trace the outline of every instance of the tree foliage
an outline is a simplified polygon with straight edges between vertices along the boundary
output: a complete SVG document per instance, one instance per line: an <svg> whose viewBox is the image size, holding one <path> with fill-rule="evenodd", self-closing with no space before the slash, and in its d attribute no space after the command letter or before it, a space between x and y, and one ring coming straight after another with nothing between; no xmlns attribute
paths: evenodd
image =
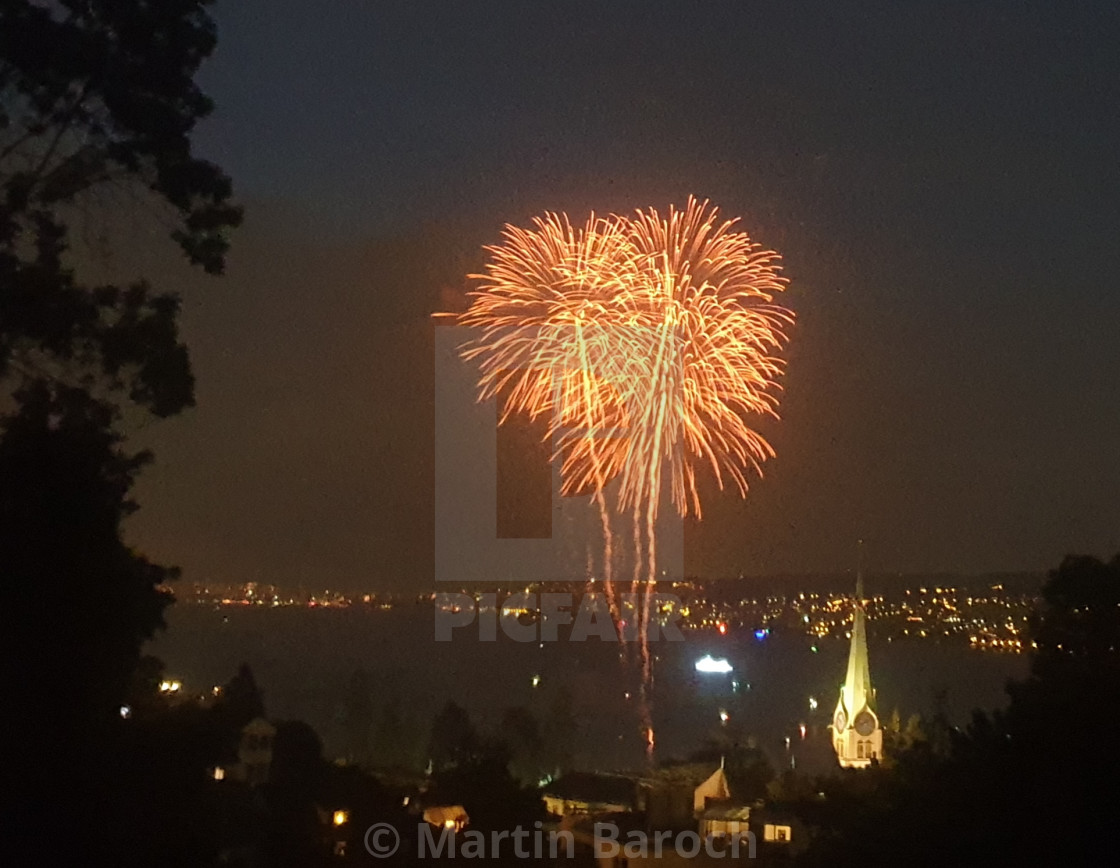
<svg viewBox="0 0 1120 868"><path fill-rule="evenodd" d="M216 275L223 270L228 230L240 223L241 211L232 201L231 181L216 165L193 156L190 137L197 123L212 111L212 103L193 81L196 71L215 46L216 30L206 10L210 0L166 0L157 4L132 0L60 0L50 4L11 0L0 7L0 376L29 369L87 387L97 382L160 416L173 414L194 401L187 349L178 340L176 321L179 303L174 295L156 293L142 278L124 286L82 284L69 257L72 219L83 209L100 206L102 218L121 204L161 206L168 212L168 230L191 262Z"/></svg>
<svg viewBox="0 0 1120 868"><path fill-rule="evenodd" d="M110 425L110 410L79 389L52 390L40 383L18 393L20 410L3 421L0 432L0 612L7 661L27 660L33 648L33 670L19 669L20 700L59 712L59 720L84 726L113 717L126 694L144 642L163 624L163 613L171 598L162 588L175 571L156 565L131 550L122 539L121 523L136 506L127 496L135 476L148 459L148 454L126 455ZM21 640L34 635L33 647Z"/></svg>
<svg viewBox="0 0 1120 868"><path fill-rule="evenodd" d="M510 772L510 754L504 745L494 740L481 745L471 758L457 765L447 767L433 775L428 797L431 804L462 805L470 818L471 828L487 832L498 832L518 828L531 828L534 821L547 819L540 793L535 787L522 785Z"/></svg>
<svg viewBox="0 0 1120 868"><path fill-rule="evenodd" d="M551 774L552 770L545 767L545 755L544 744L537 719L527 707L517 706L505 709L500 722L499 738L506 746L510 755L510 770L512 775L524 785L535 786L547 774Z"/></svg>
<svg viewBox="0 0 1120 868"><path fill-rule="evenodd" d="M213 107L194 81L199 65L212 53L217 35L204 0L6 0L0 7L0 615L6 671L4 717L17 744L39 765L27 780L42 790L20 799L40 812L13 824L40 844L46 822L57 859L90 858L97 852L134 855L112 821L108 806L119 802L113 784L131 752L120 707L151 679L152 666L137 679L142 644L161 626L170 595L163 589L176 571L153 563L124 543L121 523L136 507L129 494L137 474L152 456L128 453L118 429L122 405L130 403L162 418L194 403L189 355L178 334L179 298L156 290L140 275L118 284L90 282L75 227L92 224L105 235L121 211L157 216L190 262L215 275L223 270L228 231L241 221L227 175L192 152L191 133ZM129 784L137 792L156 782L157 768L137 760ZM51 817L65 818L61 832Z"/></svg>
<svg viewBox="0 0 1120 868"><path fill-rule="evenodd" d="M433 770L440 771L471 764L478 758L481 745L481 740L465 709L453 702L448 702L433 720L430 734L428 754Z"/></svg>
<svg viewBox="0 0 1120 868"><path fill-rule="evenodd" d="M225 232L240 221L228 177L216 166L193 155L189 136L213 106L193 80L201 62L213 51L216 35L204 0L59 0L49 3L15 0L0 5L0 380L5 386L0 472L4 517L0 547L0 608L35 625L50 651L34 659L30 670L55 671L50 654L74 655L69 665L83 699L76 708L100 714L126 695L128 672L138 664L141 644L162 624L162 611L171 598L159 589L176 571L150 563L123 543L120 523L137 507L128 495L136 475L151 455L128 455L117 429L121 396L161 417L194 403L188 352L178 338L178 297L157 293L141 278L125 286L83 284L70 251L73 220L83 207L98 208L98 219L108 219L109 194L124 194L160 204L175 216L168 228L193 263L220 273L227 247Z"/></svg>
<svg viewBox="0 0 1120 868"><path fill-rule="evenodd" d="M40 382L18 392L19 410L3 420L0 432L0 640L5 666L3 717L5 731L21 753L33 757L36 766L26 778L33 791L22 795L20 803L36 807L49 803L69 818L63 837L78 851L95 849L94 835L121 832L101 817L117 775L113 757L120 755L120 704L133 693L133 677L144 643L161 624L170 597L162 587L174 574L131 550L122 539L121 522L134 507L127 493L147 455L127 456L110 425L111 409L76 388L51 389ZM29 836L46 818L35 815L16 827Z"/></svg>

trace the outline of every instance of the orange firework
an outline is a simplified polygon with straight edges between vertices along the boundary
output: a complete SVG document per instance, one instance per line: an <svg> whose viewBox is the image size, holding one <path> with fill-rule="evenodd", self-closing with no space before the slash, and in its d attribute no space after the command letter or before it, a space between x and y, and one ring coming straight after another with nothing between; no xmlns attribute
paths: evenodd
<svg viewBox="0 0 1120 868"><path fill-rule="evenodd" d="M457 319L476 331L461 353L480 364L479 398L501 400L501 422L518 412L545 418L561 469L563 494L591 491L599 509L604 539L604 583L616 622L620 616L612 588L612 529L605 488L617 478L616 506L631 513L635 552L632 587L636 589L644 573L647 591L637 620L643 665L640 704L647 754L652 757L654 734L648 699L653 671L647 640L657 555L654 529L666 475L678 514L701 514L696 471L708 465L721 488L729 476L745 497L748 473L775 452L746 421L753 414L777 415L776 381L784 367L779 355L793 314L772 302L785 285L775 251L761 249L729 221L717 223L717 210L690 197L684 209L637 211L633 217L591 217L581 226L573 226L565 215L546 213L529 230L506 226L503 243L493 247L469 309Z"/></svg>
<svg viewBox="0 0 1120 868"><path fill-rule="evenodd" d="M638 211L632 218L591 216L583 226L573 227L565 215L549 214L535 220L532 231L506 226L503 244L489 248L490 259L460 323L478 328L478 335L462 352L481 363L480 399L501 396L503 421L516 411L545 417L561 463L564 492L601 491L609 479L619 478L618 506L655 519L659 505L663 471L669 470L673 502L681 515L702 513L696 485L698 466L709 466L722 489L726 476L746 495L748 471L775 454L769 444L746 423L751 414L776 415L776 381L782 372L781 350L792 314L772 301L785 286L776 252L762 249L730 221L716 223L717 210L690 198L684 209Z"/></svg>

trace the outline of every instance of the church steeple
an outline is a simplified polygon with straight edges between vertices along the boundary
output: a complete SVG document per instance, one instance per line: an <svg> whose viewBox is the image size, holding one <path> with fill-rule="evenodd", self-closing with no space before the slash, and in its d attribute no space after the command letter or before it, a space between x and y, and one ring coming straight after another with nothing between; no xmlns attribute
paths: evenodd
<svg viewBox="0 0 1120 868"><path fill-rule="evenodd" d="M865 623L865 602L862 571L862 541L860 541L860 556L857 574L849 656L845 680L842 686L833 720L833 743L841 766L861 768L870 765L871 761L882 757L882 731L875 710L875 694L870 680Z"/></svg>

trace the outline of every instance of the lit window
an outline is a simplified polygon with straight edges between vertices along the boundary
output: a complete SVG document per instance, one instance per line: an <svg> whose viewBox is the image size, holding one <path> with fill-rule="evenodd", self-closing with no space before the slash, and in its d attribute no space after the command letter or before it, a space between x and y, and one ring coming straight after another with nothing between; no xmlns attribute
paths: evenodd
<svg viewBox="0 0 1120 868"><path fill-rule="evenodd" d="M787 825L765 824L764 829L764 840L768 842L789 842L791 833L791 828Z"/></svg>

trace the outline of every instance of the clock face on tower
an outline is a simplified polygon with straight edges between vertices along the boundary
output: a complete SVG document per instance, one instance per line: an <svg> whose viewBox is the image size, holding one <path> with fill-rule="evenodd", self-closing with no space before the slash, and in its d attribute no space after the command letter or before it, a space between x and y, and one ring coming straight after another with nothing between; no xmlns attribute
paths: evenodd
<svg viewBox="0 0 1120 868"><path fill-rule="evenodd" d="M855 728L859 735L865 737L870 735L875 730L875 722L874 718L868 711L864 710L857 715L854 722Z"/></svg>
<svg viewBox="0 0 1120 868"><path fill-rule="evenodd" d="M846 714L842 709L838 709L834 719L834 727L838 732L842 732L845 728L847 724Z"/></svg>

